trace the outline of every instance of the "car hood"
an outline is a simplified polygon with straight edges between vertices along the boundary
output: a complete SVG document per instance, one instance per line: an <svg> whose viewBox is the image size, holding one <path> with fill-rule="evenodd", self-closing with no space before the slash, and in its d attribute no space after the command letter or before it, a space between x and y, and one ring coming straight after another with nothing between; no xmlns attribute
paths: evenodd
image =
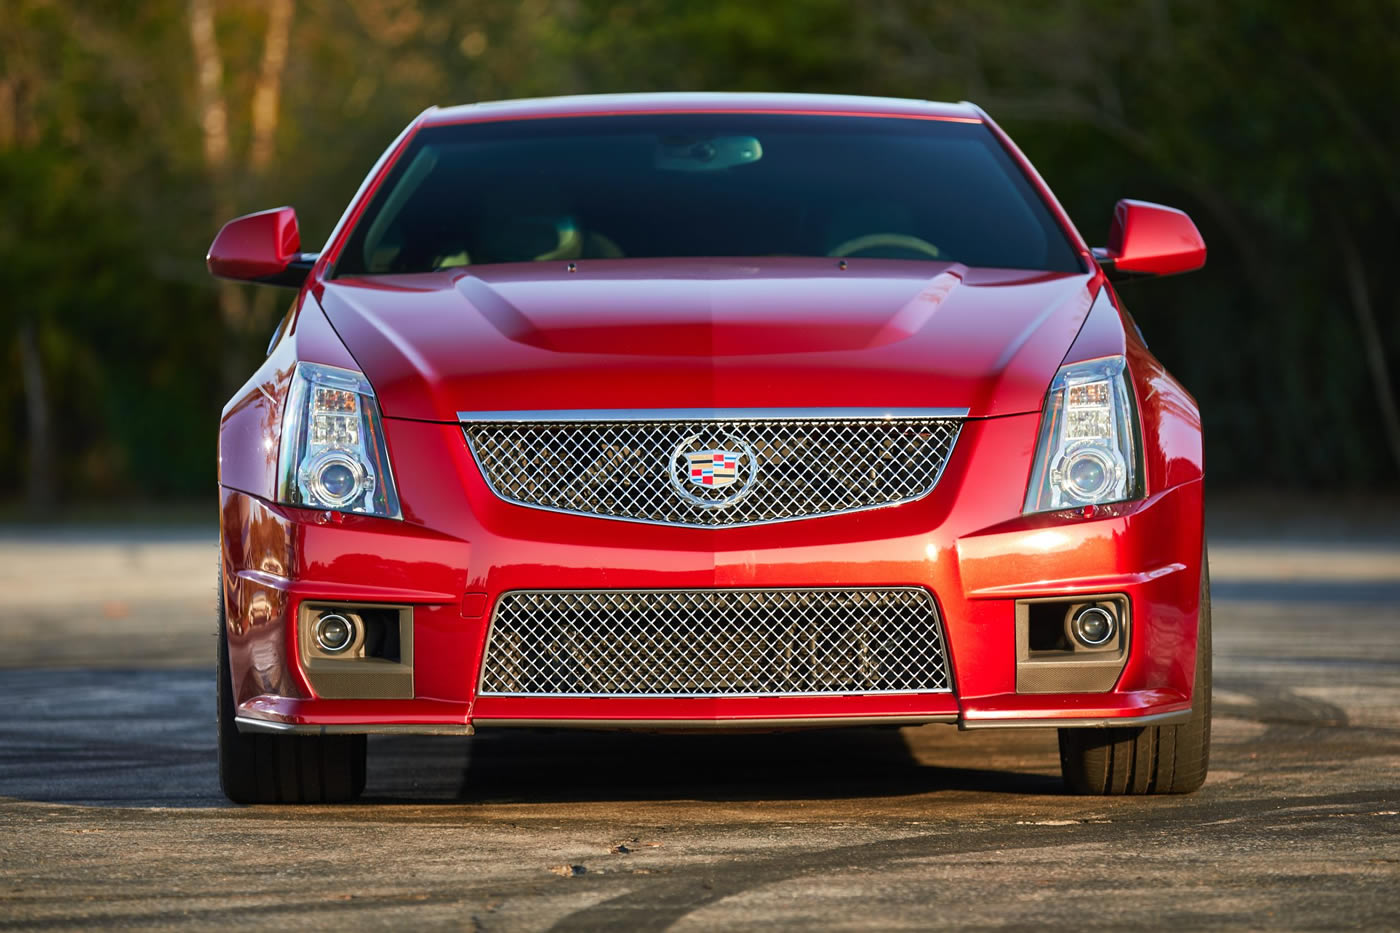
<svg viewBox="0 0 1400 933"><path fill-rule="evenodd" d="M1049 383L1083 322L1092 300L1090 275L969 268L956 264L852 259L843 270L835 260L775 258L750 261L686 260L617 260L547 263L482 266L427 274L332 280L316 288L328 318L376 390L386 417L454 422L458 412L483 410L816 408L845 407L967 409L974 418L1039 410Z"/></svg>

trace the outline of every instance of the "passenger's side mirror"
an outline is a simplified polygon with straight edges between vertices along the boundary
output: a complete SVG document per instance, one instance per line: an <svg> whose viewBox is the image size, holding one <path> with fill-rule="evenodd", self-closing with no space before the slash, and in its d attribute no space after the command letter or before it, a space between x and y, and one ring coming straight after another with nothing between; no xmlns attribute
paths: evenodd
<svg viewBox="0 0 1400 933"><path fill-rule="evenodd" d="M1138 275L1151 276L1169 275L1196 270L1205 265L1206 247L1202 237L1189 216L1180 210L1148 202L1125 199L1117 203L1107 246L1093 249L1094 257L1112 278L1127 278Z"/></svg>
<svg viewBox="0 0 1400 933"><path fill-rule="evenodd" d="M301 253L299 232L295 210L290 207L281 207L236 218L225 224L210 246L206 259L209 272L217 277L297 288L301 287L319 255Z"/></svg>

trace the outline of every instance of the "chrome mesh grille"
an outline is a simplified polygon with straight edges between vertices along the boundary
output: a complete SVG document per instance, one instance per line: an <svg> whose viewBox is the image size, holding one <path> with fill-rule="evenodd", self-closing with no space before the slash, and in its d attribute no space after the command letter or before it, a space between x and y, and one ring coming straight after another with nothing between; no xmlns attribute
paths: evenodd
<svg viewBox="0 0 1400 933"><path fill-rule="evenodd" d="M520 505L609 518L696 527L721 527L797 519L885 506L919 499L933 490L952 452L962 422L958 418L868 418L466 422L464 428L470 447L491 488L501 498ZM690 480L691 455L727 450L735 456L726 485L707 486Z"/></svg>
<svg viewBox="0 0 1400 933"><path fill-rule="evenodd" d="M514 591L501 596L494 611L480 686L482 695L601 697L689 697L948 692L950 683L939 617L929 593L916 587L873 589L773 589Z"/></svg>

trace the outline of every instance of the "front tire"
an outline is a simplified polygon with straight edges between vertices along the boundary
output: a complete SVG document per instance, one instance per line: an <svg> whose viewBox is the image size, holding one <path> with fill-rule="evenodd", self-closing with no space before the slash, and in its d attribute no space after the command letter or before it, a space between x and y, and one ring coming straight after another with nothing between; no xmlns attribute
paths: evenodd
<svg viewBox="0 0 1400 933"><path fill-rule="evenodd" d="M1087 795L1182 794L1200 789L1208 773L1211 729L1212 656L1211 635L1211 611L1208 566L1203 553L1197 639L1196 678L1190 719L1180 725L1131 728L1081 729L1059 729L1059 746L1064 782L1073 793Z"/></svg>
<svg viewBox="0 0 1400 933"><path fill-rule="evenodd" d="M227 638L223 588L220 576L217 615L218 622L216 682L219 780L224 794L232 802L243 804L342 802L355 799L365 789L367 746L365 735L319 736L243 734L238 729Z"/></svg>

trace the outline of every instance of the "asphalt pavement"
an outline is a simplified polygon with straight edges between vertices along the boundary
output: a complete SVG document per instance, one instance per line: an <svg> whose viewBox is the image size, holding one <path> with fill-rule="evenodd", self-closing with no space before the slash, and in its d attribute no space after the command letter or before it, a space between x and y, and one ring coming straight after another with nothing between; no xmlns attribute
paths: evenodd
<svg viewBox="0 0 1400 933"><path fill-rule="evenodd" d="M948 726L736 736L668 736L494 731L469 739L372 737L366 797L350 806L234 808L218 794L212 722L214 532L210 529L0 528L0 773L0 929L207 928L574 930L611 929L1400 929L1400 517L1384 510L1355 517L1225 508L1212 522L1217 694L1211 779L1197 795L1165 798L1075 798L1062 792L1053 731L960 732Z"/></svg>

